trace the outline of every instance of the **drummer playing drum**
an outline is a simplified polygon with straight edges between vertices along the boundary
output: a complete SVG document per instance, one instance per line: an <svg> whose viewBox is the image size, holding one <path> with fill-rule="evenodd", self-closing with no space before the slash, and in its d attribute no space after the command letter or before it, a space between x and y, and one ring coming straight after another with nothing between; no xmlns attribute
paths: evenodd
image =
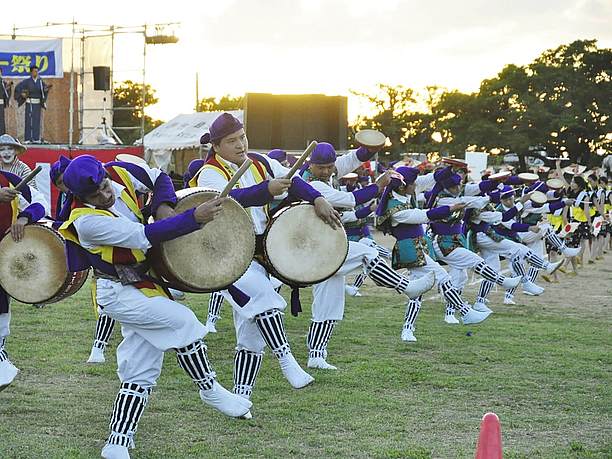
<svg viewBox="0 0 612 459"><path fill-rule="evenodd" d="M341 228L340 216L319 193L299 177L290 179L282 178L290 171L274 159L255 154L248 154L248 142L242 123L230 114L224 113L213 122L209 132L202 137L201 144L213 143L206 163L196 175L198 186L219 191L223 190L233 175L248 157L254 162L239 179L237 187L229 194L250 211L256 235L263 235L268 221L267 206L274 198L288 192L290 198L313 203L317 216L333 227ZM268 345L279 362L283 374L294 388L303 388L315 380L301 368L295 359L286 336L282 312L286 307L286 302L276 291L268 273L262 264L254 260L247 271L234 285L247 294L245 299L234 298L226 291L221 292L232 306L237 339L234 372L234 393L250 398L262 360L264 348Z"/></svg>
<svg viewBox="0 0 612 459"><path fill-rule="evenodd" d="M326 361L327 347L335 326L343 317L345 302L345 275L360 268L379 286L390 288L413 298L432 288L435 280L433 273L413 281L395 271L384 262L377 249L363 243L351 241L347 257L341 269L329 279L313 286L312 318L307 341L309 349L308 367L335 370L337 368ZM383 143L361 147L338 158L332 144L319 142L312 154L309 166L303 173L304 178L331 203L337 208L348 213L354 210L356 205L368 202L377 197L390 182L391 172L383 174L376 183L351 192L336 189L330 184L332 175L336 170L340 177L355 169L368 160L382 147ZM380 142L384 142L384 135Z"/></svg>
<svg viewBox="0 0 612 459"><path fill-rule="evenodd" d="M122 384L116 398L110 425L111 432L102 451L103 458L129 458L128 448L133 446L133 438L152 389L160 375L165 350L175 350L178 364L192 379L198 388L203 402L231 417L249 417L251 403L223 388L216 380L216 375L208 360L203 340L204 328L190 309L171 300L168 293L151 277L145 262L145 254L152 246L198 230L205 224L215 219L221 209L222 200L216 199L174 216L173 206L177 199L169 177L160 170L118 162L103 165L92 156L84 155L72 160L64 172L63 181L75 198L75 204L68 219L60 228L61 235L80 247L79 257L69 254L69 264L72 268L89 264L95 268L97 280L97 304L112 318L121 323L123 340L117 349L118 375ZM152 211L160 220L145 226L143 217L137 203L137 192L153 191Z"/></svg>
<svg viewBox="0 0 612 459"><path fill-rule="evenodd" d="M46 204L43 195L34 188L27 186L20 193L13 188L21 182L20 177L8 172L0 171L0 238L4 236L8 231L15 242L19 242L23 239L26 224L35 222L44 217ZM10 323L11 315L9 309L9 297L0 286L0 392L10 385L19 371L10 361L5 348L6 340L10 333Z"/></svg>

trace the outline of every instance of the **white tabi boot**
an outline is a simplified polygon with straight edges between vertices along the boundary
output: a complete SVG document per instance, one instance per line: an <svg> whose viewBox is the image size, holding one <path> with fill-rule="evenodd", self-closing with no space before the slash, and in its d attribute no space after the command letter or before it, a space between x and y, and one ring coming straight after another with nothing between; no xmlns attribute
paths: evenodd
<svg viewBox="0 0 612 459"><path fill-rule="evenodd" d="M489 314L493 312L487 305L487 300L479 300L474 303L473 308L475 311L489 313Z"/></svg>
<svg viewBox="0 0 612 459"><path fill-rule="evenodd" d="M470 309L466 314L462 316L462 321L464 325L472 324L476 324L481 322L485 320L492 312L481 312L470 308Z"/></svg>
<svg viewBox="0 0 612 459"><path fill-rule="evenodd" d="M526 294L532 296L537 296L541 295L544 291L545 290L544 288L539 286L533 282L528 280L527 280L522 284L523 292Z"/></svg>
<svg viewBox="0 0 612 459"><path fill-rule="evenodd" d="M19 372L19 369L16 367L8 359L0 362L0 391L5 389L12 383Z"/></svg>
<svg viewBox="0 0 612 459"><path fill-rule="evenodd" d="M95 346L93 346L89 357L87 361L87 363L104 363L105 359L104 350L99 348Z"/></svg>
<svg viewBox="0 0 612 459"><path fill-rule="evenodd" d="M215 381L211 389L201 389L199 393L201 400L206 404L216 409L227 416L234 417L243 417L249 420L252 416L250 410L252 403L251 401L238 395L232 393Z"/></svg>
<svg viewBox="0 0 612 459"><path fill-rule="evenodd" d="M105 459L130 459L130 454L129 456L128 448L123 446L111 444L106 444L102 450L101 457Z"/></svg>
<svg viewBox="0 0 612 459"><path fill-rule="evenodd" d="M314 378L300 367L300 366L291 353L290 353L278 359L282 373L289 382L293 388L298 389L305 387L314 382Z"/></svg>
<svg viewBox="0 0 612 459"><path fill-rule="evenodd" d="M549 263L546 269L546 273L549 274L551 274L558 270L561 267L565 260L563 259L559 261L554 263Z"/></svg>

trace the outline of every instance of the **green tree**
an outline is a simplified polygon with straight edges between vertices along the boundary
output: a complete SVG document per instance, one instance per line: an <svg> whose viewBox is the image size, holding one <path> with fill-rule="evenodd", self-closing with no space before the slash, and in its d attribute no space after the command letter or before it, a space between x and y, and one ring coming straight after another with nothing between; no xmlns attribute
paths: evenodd
<svg viewBox="0 0 612 459"><path fill-rule="evenodd" d="M385 84L377 84L378 90L375 94L362 93L355 91L351 91L352 94L365 99L373 106L375 112L373 116L369 117L360 117L352 127L353 131L361 129L376 129L382 132L389 138L391 145L387 150L391 153L391 158L395 159L399 158L400 154L405 152L404 144L407 131L407 123L406 114L410 112L410 108L416 102L413 89L400 86L393 86Z"/></svg>
<svg viewBox="0 0 612 459"><path fill-rule="evenodd" d="M521 168L525 169L525 157L543 149L550 156L557 156L566 152L572 160L592 165L600 159L595 153L601 150L609 152L612 140L610 118L612 98L612 49L598 49L594 40L584 41L580 40L545 52L532 63L526 66L507 65L496 77L483 81L477 94L463 94L456 92L444 93L433 110L437 115L436 128L443 133L449 150L456 153L469 148L479 150L498 149L503 152L515 152L519 157Z"/></svg>
<svg viewBox="0 0 612 459"><path fill-rule="evenodd" d="M114 87L113 92L113 127L128 127L136 129L118 129L117 132L124 144L132 144L141 137L140 127L143 115L144 114L144 133L146 134L163 123L159 120L155 120L143 113L143 103L142 84L127 80ZM144 107L155 104L159 101L155 96L155 91L150 85L146 84L145 89ZM120 108L130 108L124 110Z"/></svg>
<svg viewBox="0 0 612 459"><path fill-rule="evenodd" d="M240 96L233 96L226 94L220 98L210 97L204 98L199 101L196 111L200 112L240 110L243 109L243 105L244 97Z"/></svg>
<svg viewBox="0 0 612 459"><path fill-rule="evenodd" d="M599 49L595 40L577 40L570 44L546 51L527 68L531 76L530 92L537 102L531 109L540 108L532 117L542 128L542 143L548 151L555 154L567 152L573 160L592 165L596 163L598 159L593 153L600 149L610 152L612 144L612 122L610 118L612 110L612 49L608 48ZM537 118L538 113L543 116Z"/></svg>

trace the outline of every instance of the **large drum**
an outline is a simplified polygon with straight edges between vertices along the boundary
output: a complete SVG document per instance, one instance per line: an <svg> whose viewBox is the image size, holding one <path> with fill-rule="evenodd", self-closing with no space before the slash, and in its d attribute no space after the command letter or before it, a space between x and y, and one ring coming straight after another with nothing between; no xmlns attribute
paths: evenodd
<svg viewBox="0 0 612 459"><path fill-rule="evenodd" d="M206 293L224 289L232 284L246 272L254 256L256 242L253 224L247 211L237 202L230 198L223 206L223 212L213 221L204 225L202 229L163 243L149 251L150 257L154 271L178 289L185 291ZM177 191L178 200L175 211L181 213L219 196L219 192L202 188L190 188Z"/></svg>
<svg viewBox="0 0 612 459"><path fill-rule="evenodd" d="M345 261L348 253L348 243L346 234L343 228L333 229L316 216L313 205L306 203L298 203L280 210L273 216L264 234L263 242L264 262L269 272L286 284L295 287L304 287L321 282L335 274Z"/></svg>
<svg viewBox="0 0 612 459"><path fill-rule="evenodd" d="M60 233L53 229L50 223L37 223L26 226L23 240L18 243L14 242L10 234L5 235L0 242L0 285L9 295L20 302L34 304L43 304L55 303L72 295L78 291L86 281L89 271L68 272L65 251L65 240Z"/></svg>

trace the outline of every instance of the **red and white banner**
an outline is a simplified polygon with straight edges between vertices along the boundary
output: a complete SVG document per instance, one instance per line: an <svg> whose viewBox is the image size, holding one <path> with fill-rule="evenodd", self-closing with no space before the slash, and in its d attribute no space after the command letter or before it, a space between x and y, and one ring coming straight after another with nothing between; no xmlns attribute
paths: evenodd
<svg viewBox="0 0 612 459"><path fill-rule="evenodd" d="M142 157L144 153L142 146L99 146L93 147L77 146L71 147L64 145L29 145L28 150L18 157L20 160L26 163L32 169L40 165L44 168L36 177L36 183L38 190L42 192L50 206L51 215L55 215L55 208L59 192L57 188L51 184L49 173L51 165L62 155L68 158L72 159L85 154L91 155L103 162L109 162L114 160L118 154L129 154Z"/></svg>

